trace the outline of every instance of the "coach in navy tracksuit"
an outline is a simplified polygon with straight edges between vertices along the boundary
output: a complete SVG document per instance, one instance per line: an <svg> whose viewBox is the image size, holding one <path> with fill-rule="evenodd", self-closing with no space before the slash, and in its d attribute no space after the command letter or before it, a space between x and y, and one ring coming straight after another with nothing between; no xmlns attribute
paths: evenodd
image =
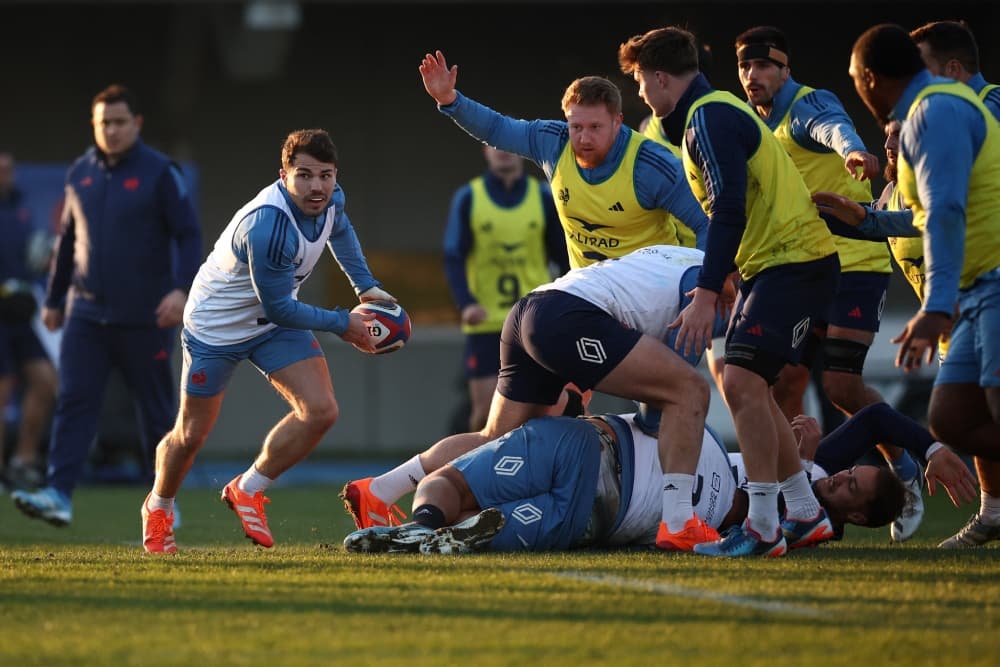
<svg viewBox="0 0 1000 667"><path fill-rule="evenodd" d="M188 290L202 258L202 241L199 225L179 168L166 156L144 144L139 137L142 121L130 90L114 84L96 95L91 107L96 145L75 162L67 174L63 225L42 314L43 322L51 331L65 325L60 351L59 392L53 421L46 486L34 493L14 493L15 503L25 514L64 526L72 519L70 496L82 472L95 436L107 381L112 370L119 369L138 408L140 431L151 476L157 441L172 427L176 414L176 388L170 359Z"/></svg>

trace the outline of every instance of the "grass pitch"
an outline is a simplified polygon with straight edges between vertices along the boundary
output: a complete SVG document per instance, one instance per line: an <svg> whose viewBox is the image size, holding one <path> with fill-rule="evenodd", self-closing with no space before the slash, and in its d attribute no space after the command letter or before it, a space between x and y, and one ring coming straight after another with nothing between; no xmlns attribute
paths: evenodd
<svg viewBox="0 0 1000 667"><path fill-rule="evenodd" d="M337 485L274 489L268 511L277 546L266 551L244 539L235 515L210 491L182 491L183 526L176 532L181 553L171 557L147 557L140 548L139 505L148 489L128 487L82 488L76 495L74 524L61 529L23 517L6 497L0 503L0 665L401 665L779 665L1000 665L1000 545L951 553L933 547L963 524L975 508L954 509L942 495L927 499L928 515L914 539L904 545L889 545L888 530L849 529L844 542L798 551L783 559L725 560L650 552L582 552L543 554L486 554L463 557L345 554L340 542L353 526L341 509Z"/></svg>

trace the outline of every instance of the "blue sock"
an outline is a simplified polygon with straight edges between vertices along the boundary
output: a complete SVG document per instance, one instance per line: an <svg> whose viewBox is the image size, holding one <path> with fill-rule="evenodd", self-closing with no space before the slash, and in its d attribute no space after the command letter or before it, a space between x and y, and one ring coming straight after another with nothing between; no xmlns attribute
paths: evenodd
<svg viewBox="0 0 1000 667"><path fill-rule="evenodd" d="M920 473L919 468L910 454L905 449L899 458L892 461L890 465L893 471L900 480L905 481L909 481L913 479Z"/></svg>

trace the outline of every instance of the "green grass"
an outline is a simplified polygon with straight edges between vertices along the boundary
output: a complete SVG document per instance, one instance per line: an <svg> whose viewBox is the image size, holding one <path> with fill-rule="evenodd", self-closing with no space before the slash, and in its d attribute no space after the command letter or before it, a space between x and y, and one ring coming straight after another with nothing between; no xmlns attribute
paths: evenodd
<svg viewBox="0 0 1000 667"><path fill-rule="evenodd" d="M948 553L933 546L963 524L973 509L954 510L941 495L928 500L928 517L911 543L889 546L887 530L850 529L844 542L796 552L784 559L727 561L650 552L530 554L447 557L345 554L339 543L351 527L336 497L339 484L324 488L275 488L268 511L277 546L267 551L245 541L233 515L210 490L182 492L183 526L177 533L181 553L172 557L147 557L139 546L139 507L145 488L82 488L76 495L74 524L61 530L21 516L6 498L0 505L0 665L517 665L960 665L1000 664L1000 550L994 547Z"/></svg>

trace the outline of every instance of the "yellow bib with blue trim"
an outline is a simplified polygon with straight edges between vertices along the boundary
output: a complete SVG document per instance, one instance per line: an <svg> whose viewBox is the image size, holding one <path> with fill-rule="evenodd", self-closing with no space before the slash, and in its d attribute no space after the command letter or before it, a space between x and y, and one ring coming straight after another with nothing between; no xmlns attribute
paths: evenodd
<svg viewBox="0 0 1000 667"><path fill-rule="evenodd" d="M645 209L639 203L634 189L635 163L639 147L647 138L632 130L622 161L613 174L602 183L590 184L581 177L571 143L567 142L550 181L558 214L566 236L570 267L578 268L609 258L620 257L637 249L653 245L678 245L676 229L671 216L662 209Z"/></svg>
<svg viewBox="0 0 1000 667"><path fill-rule="evenodd" d="M835 192L858 202L868 202L872 200L871 182L855 180L845 169L843 159L836 152L820 153L804 148L795 141L791 133L791 109L797 101L815 90L802 85L785 115L774 131L774 135L789 155L802 176L810 193L825 191ZM839 236L834 236L842 272L857 271L891 273L892 269L886 245Z"/></svg>
<svg viewBox="0 0 1000 667"><path fill-rule="evenodd" d="M470 181L471 197L469 221L473 242L465 264L469 290L487 313L485 320L475 325L461 325L464 333L492 333L501 331L506 314L518 299L535 287L550 280L545 244L545 217L540 185L536 179L528 176L525 197L518 205L508 208L498 206L488 194L483 177L479 177Z"/></svg>
<svg viewBox="0 0 1000 667"><path fill-rule="evenodd" d="M918 103L931 94L947 94L959 97L976 106L986 121L986 138L972 165L966 204L966 219L963 262L960 279L960 288L966 288L972 285L978 277L1000 266L1000 125L975 93L965 83L949 82L928 85L917 94L907 114L908 118ZM914 213L913 225L922 232L926 229L927 213L919 199L915 173L901 152L898 159L898 187L905 203Z"/></svg>
<svg viewBox="0 0 1000 667"><path fill-rule="evenodd" d="M689 110L686 122L688 127L694 113L707 103L724 103L732 106L752 119L761 131L761 142L747 163L746 227L734 261L742 278L748 280L761 271L775 266L818 260L837 252L831 232L820 217L799 171L772 133L746 103L727 92L716 90L698 99ZM689 153L686 141L681 151L691 190L708 214L710 206L703 174Z"/></svg>

